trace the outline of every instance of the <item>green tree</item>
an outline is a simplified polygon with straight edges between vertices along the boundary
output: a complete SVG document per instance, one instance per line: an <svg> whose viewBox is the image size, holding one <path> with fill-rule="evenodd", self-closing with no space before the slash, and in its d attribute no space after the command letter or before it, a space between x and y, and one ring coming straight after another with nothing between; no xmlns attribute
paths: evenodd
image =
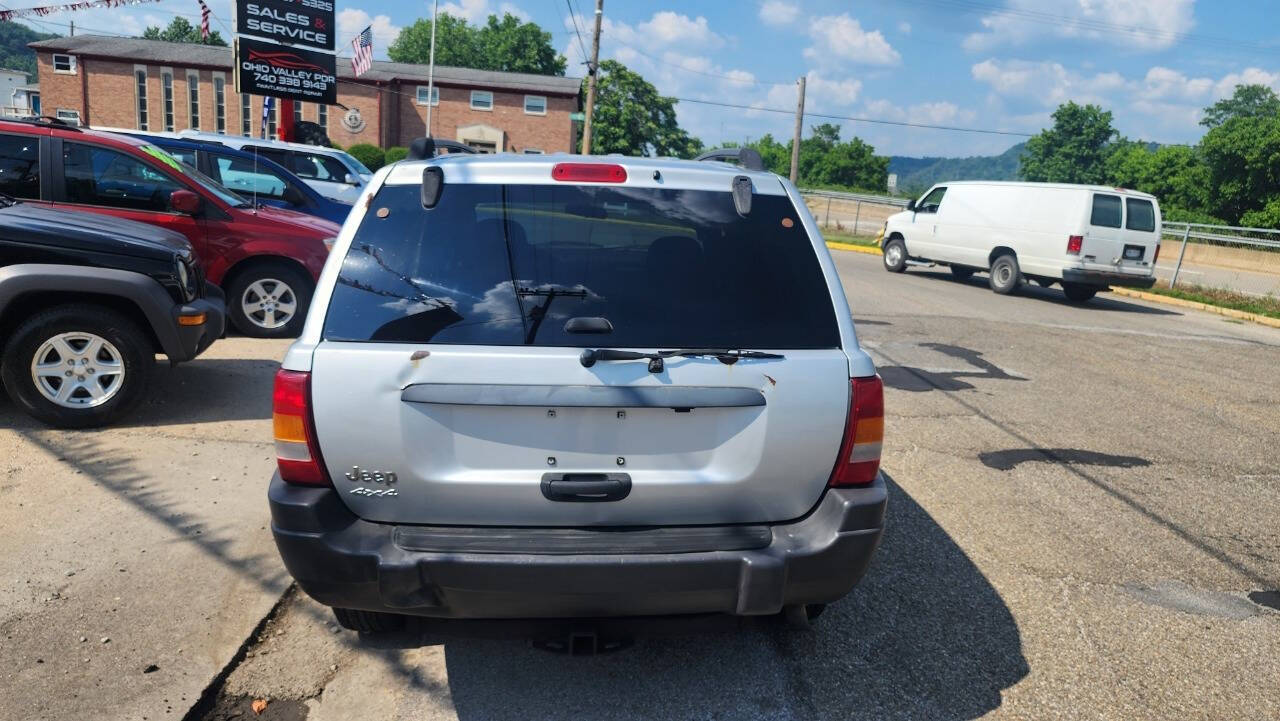
<svg viewBox="0 0 1280 721"><path fill-rule="evenodd" d="M484 26L474 27L464 19L441 13L438 19L435 60L439 65L487 70L553 75L565 75L567 60L553 49L551 35L533 22L524 22L507 12L501 18L491 14ZM429 60L432 24L429 19L420 19L404 28L388 50L389 59L398 62L426 64Z"/></svg>
<svg viewBox="0 0 1280 721"><path fill-rule="evenodd" d="M1200 124L1211 129L1220 126L1230 119L1238 117L1254 118L1259 117L1273 117L1280 114L1280 97L1270 88L1264 85L1254 84L1252 85L1237 85L1232 96L1221 100L1206 109Z"/></svg>
<svg viewBox="0 0 1280 721"><path fill-rule="evenodd" d="M1194 217L1196 222L1222 222L1215 217L1208 215L1210 178L1208 168L1199 150L1188 146L1163 146L1152 150L1148 144L1121 139L1112 144L1112 151L1106 161L1106 184L1135 189L1155 195L1160 199L1163 215L1170 220Z"/></svg>
<svg viewBox="0 0 1280 721"><path fill-rule="evenodd" d="M748 145L754 149L761 155L765 168L770 171L785 176L789 174L791 154L790 142L783 144L776 141L771 134L766 134L757 141Z"/></svg>
<svg viewBox="0 0 1280 721"><path fill-rule="evenodd" d="M59 37L53 34L38 33L19 23L11 22L0 22L0 67L26 71L29 80L36 72L35 52L27 47L27 43Z"/></svg>
<svg viewBox="0 0 1280 721"><path fill-rule="evenodd" d="M888 158L875 156L873 147L856 137L846 142L840 142L840 126L825 123L812 128L811 137L800 140L799 179L804 183L874 191L884 191L886 187Z"/></svg>
<svg viewBox="0 0 1280 721"><path fill-rule="evenodd" d="M601 63L598 71L593 129L592 152L596 154L618 153L630 156L672 156L686 158L692 157L702 150L703 143L679 127L673 98L661 96L653 85L617 61L607 60Z"/></svg>
<svg viewBox="0 0 1280 721"><path fill-rule="evenodd" d="M1094 105L1079 105L1070 101L1058 107L1053 114L1054 125L1028 140L1026 152L1021 158L1020 173L1027 181L1096 184L1104 182L1107 173L1106 161L1110 151L1109 145L1116 134L1112 122L1112 113Z"/></svg>
<svg viewBox="0 0 1280 721"><path fill-rule="evenodd" d="M1252 211L1261 211L1270 206L1280 194L1280 116L1261 117L1238 115L1211 129L1201 141L1200 148L1208 168L1209 212L1233 223L1240 221Z"/></svg>
<svg viewBox="0 0 1280 721"><path fill-rule="evenodd" d="M167 27L150 26L145 29L142 37L146 39L172 42L200 44L215 46L227 46L227 43L216 30L211 31L207 38L202 38L199 27L192 24L186 18L179 16L173 19Z"/></svg>

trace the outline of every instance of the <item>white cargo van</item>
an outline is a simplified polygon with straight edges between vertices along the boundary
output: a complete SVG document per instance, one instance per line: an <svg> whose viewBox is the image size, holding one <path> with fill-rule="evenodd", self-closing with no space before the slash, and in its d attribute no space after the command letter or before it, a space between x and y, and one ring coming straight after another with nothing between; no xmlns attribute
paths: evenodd
<svg viewBox="0 0 1280 721"><path fill-rule="evenodd" d="M1060 282L1068 299L1082 303L1110 286L1152 287L1160 242L1161 218L1157 199L1151 195L1121 188L1064 184L983 181L963 181L935 185L921 199L908 202L907 210L887 219L882 242L884 265L890 272L902 272L911 262L947 265L957 278L967 278L975 272L989 272L991 289L1004 295L1015 291L1025 279L1047 287Z"/></svg>

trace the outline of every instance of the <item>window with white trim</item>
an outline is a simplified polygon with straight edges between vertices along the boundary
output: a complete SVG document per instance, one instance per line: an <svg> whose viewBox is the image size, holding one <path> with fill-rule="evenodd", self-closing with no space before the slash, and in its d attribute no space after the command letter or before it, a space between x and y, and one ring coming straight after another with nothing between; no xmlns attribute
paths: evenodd
<svg viewBox="0 0 1280 721"><path fill-rule="evenodd" d="M186 78L187 79L189 108L189 127L194 130L200 130L199 80L199 75L198 71L188 71Z"/></svg>
<svg viewBox="0 0 1280 721"><path fill-rule="evenodd" d="M304 103L301 101L294 101L293 106L293 114L295 123L303 120L303 107Z"/></svg>
<svg viewBox="0 0 1280 721"><path fill-rule="evenodd" d="M470 97L470 109L477 110L491 111L493 107L493 93L490 91L472 90Z"/></svg>
<svg viewBox="0 0 1280 721"><path fill-rule="evenodd" d="M80 114L78 110L62 109L60 108L56 110L55 116L56 118L70 123L77 126L81 125Z"/></svg>
<svg viewBox="0 0 1280 721"><path fill-rule="evenodd" d="M317 124L320 126L321 130L327 133L328 111L328 106L324 104L319 104L317 107Z"/></svg>
<svg viewBox="0 0 1280 721"><path fill-rule="evenodd" d="M174 81L172 69L162 69L162 81L163 111L164 117L163 130L171 133L174 129Z"/></svg>
<svg viewBox="0 0 1280 721"><path fill-rule="evenodd" d="M416 91L416 104L421 105L427 105L428 92L430 92L430 105L435 106L439 105L439 86L417 86Z"/></svg>
<svg viewBox="0 0 1280 721"><path fill-rule="evenodd" d="M547 115L547 98L544 96L530 95L524 95L524 110L525 114L540 115Z"/></svg>
<svg viewBox="0 0 1280 721"><path fill-rule="evenodd" d="M145 131L148 130L147 75L146 67L141 65L135 65L134 73L135 77L136 111L136 121L137 129Z"/></svg>
<svg viewBox="0 0 1280 721"><path fill-rule="evenodd" d="M53 54L52 59L53 69L55 73L75 74L76 70L76 57L68 54Z"/></svg>
<svg viewBox="0 0 1280 721"><path fill-rule="evenodd" d="M279 101L273 99L267 119L267 139L277 139L277 123L279 116Z"/></svg>
<svg viewBox="0 0 1280 721"><path fill-rule="evenodd" d="M246 93L241 93L241 136L252 137L252 107L251 96Z"/></svg>
<svg viewBox="0 0 1280 721"><path fill-rule="evenodd" d="M215 131L219 134L226 134L226 95L225 76L220 73L215 73L212 78L212 82L214 90L215 110Z"/></svg>

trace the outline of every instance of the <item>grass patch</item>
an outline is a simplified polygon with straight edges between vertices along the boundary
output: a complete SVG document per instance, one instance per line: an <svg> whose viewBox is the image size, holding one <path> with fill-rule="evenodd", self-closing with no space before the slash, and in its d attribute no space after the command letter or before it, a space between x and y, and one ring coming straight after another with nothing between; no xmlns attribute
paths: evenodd
<svg viewBox="0 0 1280 721"><path fill-rule="evenodd" d="M831 242L870 247L878 247L874 236L858 235L854 235L846 232L835 230L823 230L822 235L826 241Z"/></svg>
<svg viewBox="0 0 1280 721"><path fill-rule="evenodd" d="M1168 282L1161 280L1147 292L1241 311L1267 317L1280 319L1280 298L1273 296L1254 296L1219 288L1187 284L1182 284L1174 288L1170 288Z"/></svg>

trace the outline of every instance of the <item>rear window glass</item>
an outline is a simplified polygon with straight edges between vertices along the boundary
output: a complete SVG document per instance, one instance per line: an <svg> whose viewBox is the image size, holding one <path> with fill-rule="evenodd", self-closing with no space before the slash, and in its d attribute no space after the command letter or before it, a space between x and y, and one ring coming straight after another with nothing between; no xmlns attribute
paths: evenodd
<svg viewBox="0 0 1280 721"><path fill-rule="evenodd" d="M1094 195L1090 224L1094 226L1114 228L1120 228L1122 213L1121 200L1118 196L1104 195Z"/></svg>
<svg viewBox="0 0 1280 721"><path fill-rule="evenodd" d="M1127 211L1126 228L1130 230L1150 232L1155 231L1155 216L1153 203L1146 200L1128 198L1126 202Z"/></svg>
<svg viewBox="0 0 1280 721"><path fill-rule="evenodd" d="M840 346L835 314L819 262L794 208L785 196L756 195L749 220L737 215L729 192L566 186L516 186L449 184L433 210L422 209L419 186L384 186L373 200L341 268L325 322L324 337L331 340L452 344L639 347L830 348ZM570 334L563 327L573 317L604 317L614 326L608 335Z"/></svg>

